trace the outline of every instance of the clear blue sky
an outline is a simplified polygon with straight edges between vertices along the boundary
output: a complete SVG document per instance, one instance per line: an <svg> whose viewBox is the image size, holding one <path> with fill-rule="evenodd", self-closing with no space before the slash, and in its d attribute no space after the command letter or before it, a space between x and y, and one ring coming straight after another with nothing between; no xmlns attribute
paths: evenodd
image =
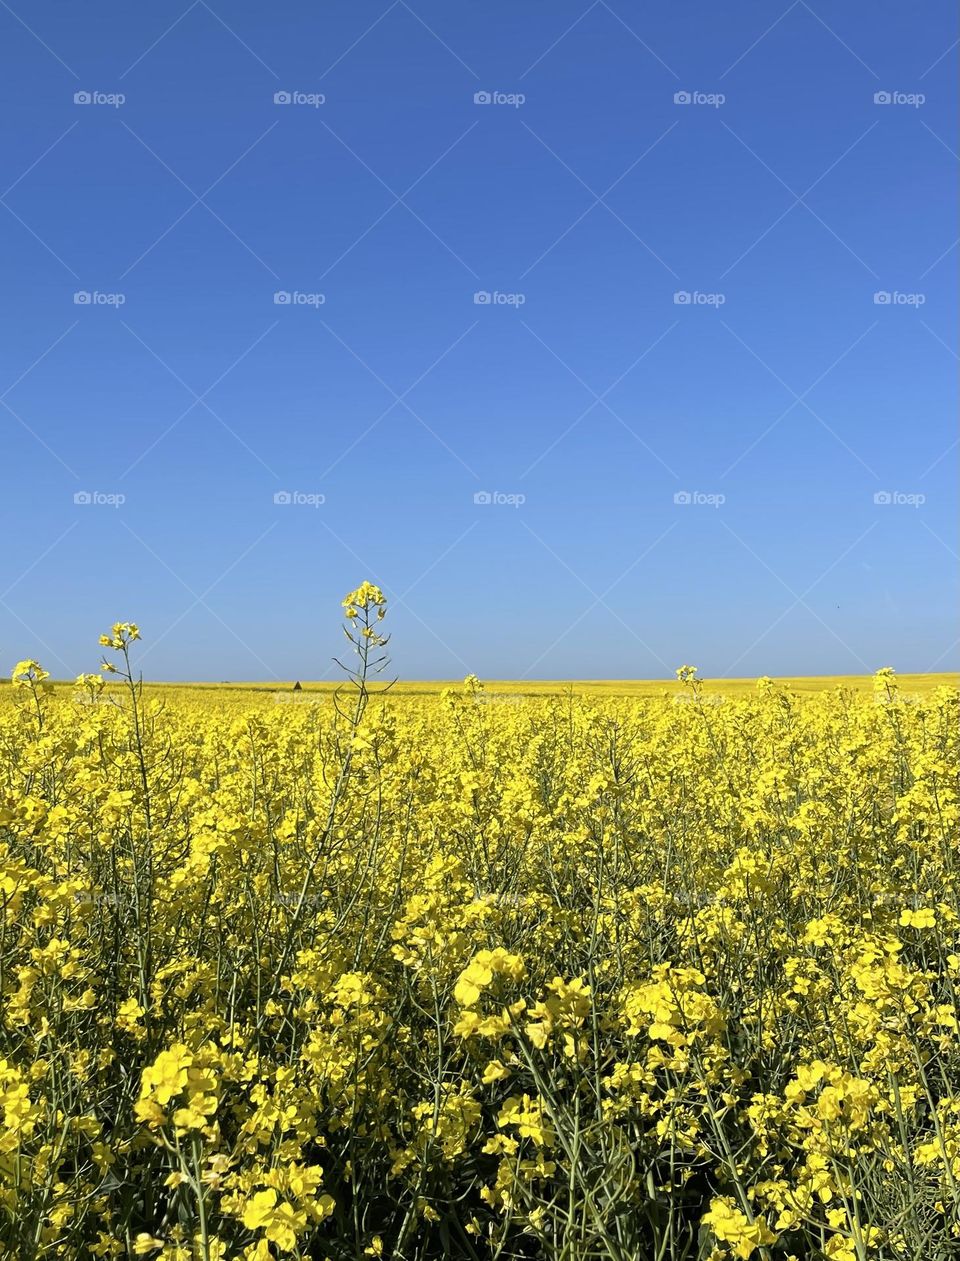
<svg viewBox="0 0 960 1261"><path fill-rule="evenodd" d="M35 654L58 676L95 667L97 635L116 618L140 621L147 677L174 679L322 678L336 650L339 597L367 577L391 595L394 667L402 677L663 677L688 660L708 676L956 669L956 437L955 12L949 3L655 4L422 0L66 4L17 0L0 8L4 53L2 186L4 535L0 642L8 664ZM478 304L477 292L522 297Z"/></svg>

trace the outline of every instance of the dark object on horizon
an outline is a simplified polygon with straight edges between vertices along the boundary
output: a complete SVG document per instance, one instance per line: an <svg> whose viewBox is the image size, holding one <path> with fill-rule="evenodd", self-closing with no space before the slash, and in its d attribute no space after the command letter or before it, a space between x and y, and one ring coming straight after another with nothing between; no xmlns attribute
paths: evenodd
<svg viewBox="0 0 960 1261"><path fill-rule="evenodd" d="M299 681L296 681L293 687L293 692L298 692L302 691L302 687Z"/></svg>

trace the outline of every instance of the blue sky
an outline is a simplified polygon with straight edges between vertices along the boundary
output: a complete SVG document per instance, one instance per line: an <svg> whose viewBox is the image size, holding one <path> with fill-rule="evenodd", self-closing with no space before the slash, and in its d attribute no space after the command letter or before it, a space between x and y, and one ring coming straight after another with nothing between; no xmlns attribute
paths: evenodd
<svg viewBox="0 0 960 1261"><path fill-rule="evenodd" d="M2 227L5 493L0 504L8 557L0 600L0 643L9 663L35 654L59 677L95 666L97 635L116 618L140 621L144 675L157 679L321 678L328 674L342 593L369 577L390 594L394 665L401 677L651 678L693 661L706 676L958 669L956 598L955 12L950 4L687 4L440 2L67 4L39 0L0 7L5 64Z"/></svg>

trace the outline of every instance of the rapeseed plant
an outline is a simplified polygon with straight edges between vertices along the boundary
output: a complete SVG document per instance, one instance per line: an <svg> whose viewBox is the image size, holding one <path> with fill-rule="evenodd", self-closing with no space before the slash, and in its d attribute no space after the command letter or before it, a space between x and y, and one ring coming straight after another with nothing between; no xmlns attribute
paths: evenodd
<svg viewBox="0 0 960 1261"><path fill-rule="evenodd" d="M276 707L269 694L144 688L135 664L139 627L118 621L103 637L100 670L57 688L36 660L18 662L0 712L0 1240L9 1258L155 1257L162 1261L396 1258L595 1260L955 1258L960 1250L960 865L958 861L958 694L947 687L907 701L889 668L877 672L874 697L839 689L802 697L765 678L752 696L710 697L692 666L682 666L671 698L489 696L475 676L437 697L395 694L373 681L387 666L384 593L365 582L344 599L345 686L318 704Z"/></svg>

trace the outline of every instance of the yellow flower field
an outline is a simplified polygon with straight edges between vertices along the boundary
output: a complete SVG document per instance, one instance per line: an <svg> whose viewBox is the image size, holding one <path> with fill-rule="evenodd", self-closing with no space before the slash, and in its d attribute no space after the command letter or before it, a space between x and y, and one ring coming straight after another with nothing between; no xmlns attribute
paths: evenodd
<svg viewBox="0 0 960 1261"><path fill-rule="evenodd" d="M0 1244L9 1258L282 1258L648 1259L955 1258L960 1252L960 855L958 851L958 698L955 686L903 687L884 669L869 692L838 685L804 693L769 680L725 692L705 689L690 666L649 695L481 685L383 691L384 599L366 583L345 600L349 673L342 689L293 692L138 686L137 626L119 622L104 638L101 671L55 687L36 662L20 662L0 702L0 997Z"/></svg>

